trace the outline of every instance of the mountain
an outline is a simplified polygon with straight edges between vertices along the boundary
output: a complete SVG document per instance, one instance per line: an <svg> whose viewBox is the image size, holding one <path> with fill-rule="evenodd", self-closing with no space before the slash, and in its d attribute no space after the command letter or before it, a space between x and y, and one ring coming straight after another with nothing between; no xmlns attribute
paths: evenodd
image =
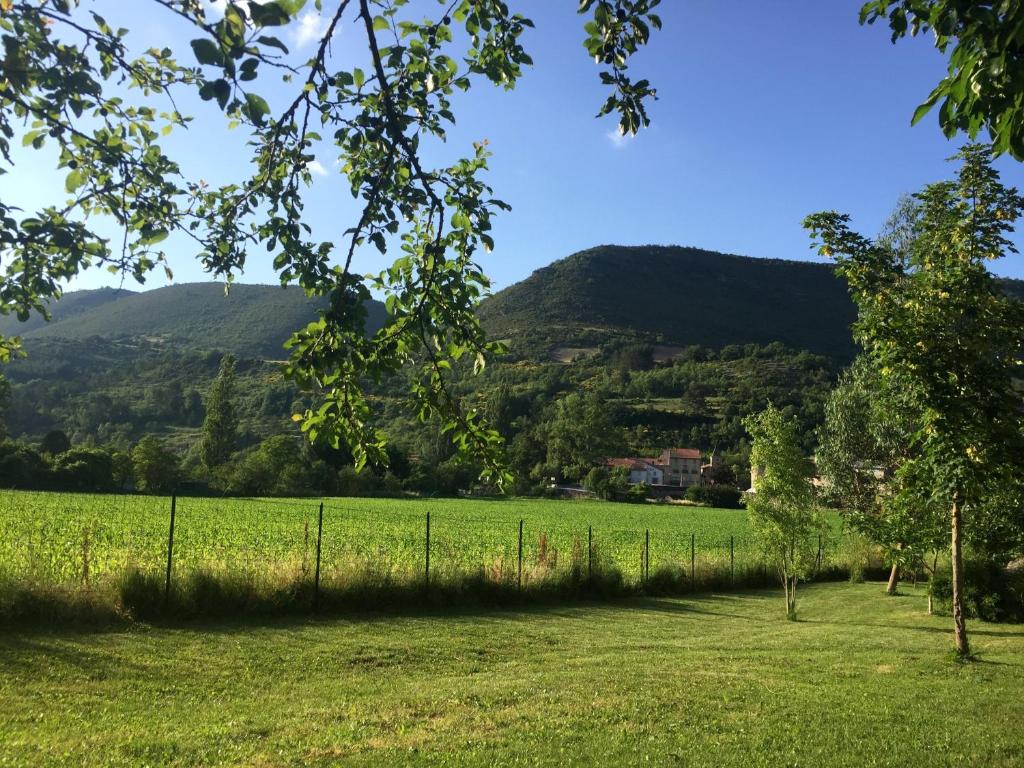
<svg viewBox="0 0 1024 768"><path fill-rule="evenodd" d="M595 352L598 345L617 340L637 339L661 345L698 345L718 349L730 345L782 343L793 349L803 349L846 363L856 352L850 328L857 314L844 281L836 276L831 264L747 257L679 246L623 246L605 245L579 252L534 272L530 277L495 294L482 303L479 316L492 337L507 340L515 353L565 359L575 353ZM1007 292L1024 300L1024 281L1007 279L999 281Z"/></svg>
<svg viewBox="0 0 1024 768"><path fill-rule="evenodd" d="M84 339L95 336L107 339L141 338L192 349L230 351L241 357L284 359L283 345L293 332L314 319L323 300L309 299L300 288L265 285L234 284L226 295L222 283L192 283L176 285L139 293L109 289L69 292L52 306L52 322L46 323L34 317L22 324L12 317L0 319L0 334L17 334L27 339ZM368 327L379 328L384 318L383 305L373 301L369 307Z"/></svg>
<svg viewBox="0 0 1024 768"><path fill-rule="evenodd" d="M738 256L685 247L647 246L638 247L602 246L579 252L534 272L529 278L495 294L481 306L481 320L495 337L510 339L515 352L540 345L582 347L632 333L657 343L718 348L733 344L767 344L777 340L794 349L805 349L837 359L848 359L855 352L849 326L857 316L844 282L837 278L831 265Z"/></svg>
<svg viewBox="0 0 1024 768"><path fill-rule="evenodd" d="M666 246L625 247L606 245L579 252L539 270L481 303L478 316L492 338L508 340L514 355L541 360L568 360L597 352L600 346L640 341L655 345L655 359L670 358L677 348L695 344L716 350L728 346L780 342L792 349L804 349L844 364L856 353L849 326L857 316L844 283L829 264L745 257L686 247ZM230 351L240 357L280 360L286 356L282 346L292 333L314 319L321 301L308 299L299 288L235 283L227 295L220 283L178 284L145 292L109 289L70 292L51 305L52 321L47 323L35 315L23 324L12 316L0 317L0 335L22 335L26 340L98 338L123 341L134 340L200 351ZM383 305L375 301L368 306L370 330L378 329L386 317ZM1024 299L1024 280L1003 280L1009 292Z"/></svg>
<svg viewBox="0 0 1024 768"><path fill-rule="evenodd" d="M51 315L51 324L58 324L90 312L106 304L135 295L132 291L110 288L102 288L91 290L82 290L65 293L60 300L47 302L47 307ZM0 335L17 335L24 336L47 326L48 322L42 315L32 314L25 322L19 321L14 315L0 316Z"/></svg>

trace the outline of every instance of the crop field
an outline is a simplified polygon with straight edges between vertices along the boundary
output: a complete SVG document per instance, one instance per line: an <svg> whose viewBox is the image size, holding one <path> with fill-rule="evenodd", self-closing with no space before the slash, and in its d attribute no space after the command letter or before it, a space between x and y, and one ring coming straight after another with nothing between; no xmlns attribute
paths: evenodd
<svg viewBox="0 0 1024 768"><path fill-rule="evenodd" d="M669 569L692 577L713 572L730 578L764 570L752 540L745 511L649 504L633 505L591 501L325 498L320 561L321 583L325 588L369 579L377 584L406 585L427 579L427 516L430 520L430 583L443 584L474 576L508 585L520 580L519 527L522 520L522 584L527 587L571 573L583 573L591 568L617 571L627 585L640 582L647 574ZM128 572L162 580L167 565L171 499L145 496L68 494L8 491L0 493L0 585L71 589L92 588L120 581ZM175 581L194 573L225 574L271 585L312 583L315 573L320 499L177 498L175 509L172 576ZM839 532L821 541L823 562L833 557Z"/></svg>

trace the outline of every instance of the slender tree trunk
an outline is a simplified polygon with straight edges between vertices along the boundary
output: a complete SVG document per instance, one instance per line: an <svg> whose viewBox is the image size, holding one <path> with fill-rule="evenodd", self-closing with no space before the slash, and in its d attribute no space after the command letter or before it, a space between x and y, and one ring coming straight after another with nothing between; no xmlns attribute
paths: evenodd
<svg viewBox="0 0 1024 768"><path fill-rule="evenodd" d="M897 594L897 589L899 573L899 565L894 561L890 574L886 590L886 594L891 596Z"/></svg>
<svg viewBox="0 0 1024 768"><path fill-rule="evenodd" d="M791 576L792 582L789 591L789 595L788 616L791 620L795 620L796 616L796 603L797 581L797 576Z"/></svg>
<svg viewBox="0 0 1024 768"><path fill-rule="evenodd" d="M789 576L787 571L783 569L782 579L784 587L785 597L786 604L787 616L789 615L790 601L789 580Z"/></svg>
<svg viewBox="0 0 1024 768"><path fill-rule="evenodd" d="M963 578L962 543L962 516L959 501L953 503L951 514L952 608L954 624L955 642L957 653L962 657L969 657L970 651L963 606L964 583Z"/></svg>
<svg viewBox="0 0 1024 768"><path fill-rule="evenodd" d="M934 580L937 569L938 552L933 550L933 563L929 574L928 599L928 615L933 615L934 610L933 593Z"/></svg>

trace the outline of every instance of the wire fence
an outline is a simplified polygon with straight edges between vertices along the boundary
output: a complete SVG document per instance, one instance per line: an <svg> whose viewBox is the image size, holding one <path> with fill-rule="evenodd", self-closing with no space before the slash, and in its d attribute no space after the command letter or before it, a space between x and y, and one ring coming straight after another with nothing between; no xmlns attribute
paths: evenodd
<svg viewBox="0 0 1024 768"><path fill-rule="evenodd" d="M659 574L670 573L693 586L713 578L717 584L773 578L741 511L641 507L575 502L515 505L436 500L425 504L406 500L300 499L219 499L11 492L0 494L0 584L73 590L118 582L132 573L161 583L168 597L176 584L194 574L218 574L265 585L303 585L317 599L321 589L366 582L385 585L452 584L471 577L522 589L555 579L588 579L615 571L624 583L640 587ZM817 538L816 567L825 569L836 563L841 542L837 532Z"/></svg>

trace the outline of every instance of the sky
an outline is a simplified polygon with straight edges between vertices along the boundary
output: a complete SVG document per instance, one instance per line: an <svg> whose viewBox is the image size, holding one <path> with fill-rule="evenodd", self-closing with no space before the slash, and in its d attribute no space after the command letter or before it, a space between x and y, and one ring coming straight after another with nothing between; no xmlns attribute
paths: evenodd
<svg viewBox="0 0 1024 768"><path fill-rule="evenodd" d="M947 161L964 139L945 140L932 113L914 128L909 118L945 72L945 62L926 38L890 43L887 27L858 25L859 0L663 0L659 11L665 26L633 60L632 72L653 81L660 99L649 107L653 125L635 138L618 137L615 118L593 119L607 94L597 79L599 69L583 50L582 18L575 14L576 0L521 0L509 3L537 23L523 40L535 64L511 93L480 82L455 104L458 123L444 148L427 148L428 160L469 155L472 142L487 138L493 155L487 179L497 196L513 206L495 220L495 250L479 259L497 290L522 279L538 268L583 249L602 244L691 246L757 257L818 260L800 223L808 213L832 209L849 213L858 232L875 235L900 196L952 175L956 167ZM209 104L187 99L185 111L198 116L190 131L173 133L167 147L184 158L185 170L215 182L243 176L246 169L245 135L226 131ZM83 7L98 7L112 23L132 29L129 40L141 48L156 44L170 46L183 61L191 61L189 30L145 0L83 0ZM322 154L306 208L316 236L337 240L359 213L330 153ZM52 156L22 151L15 172L0 178L0 194L26 207L63 199L63 175L52 172ZM175 282L208 281L185 242L167 241ZM324 22L311 9L284 35L294 51L308 55ZM359 30L350 24L339 35L333 49L340 65L361 61ZM241 282L278 282L266 253L252 254ZM71 289L121 284L118 277L94 269L73 281ZM1024 166L1006 157L996 163L1006 183L1024 188ZM1024 278L1024 260L1014 255L993 266L998 274ZM356 264L361 272L380 270L386 262L370 248ZM263 92L273 104L287 97L281 86L268 84ZM167 284L162 274L153 274L145 288ZM433 15L435 0L411 0ZM138 288L130 278L122 285Z"/></svg>

